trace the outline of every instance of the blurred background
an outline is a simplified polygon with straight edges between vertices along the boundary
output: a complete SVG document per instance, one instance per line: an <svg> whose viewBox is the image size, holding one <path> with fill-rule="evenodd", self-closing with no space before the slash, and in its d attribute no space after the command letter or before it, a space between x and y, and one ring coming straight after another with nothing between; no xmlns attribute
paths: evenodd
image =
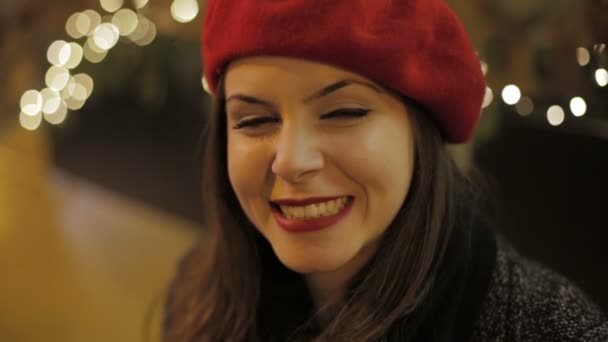
<svg viewBox="0 0 608 342"><path fill-rule="evenodd" d="M199 46L199 29L206 1L184 0L1 0L0 13L0 203L0 341L157 341L163 297L176 261L203 231L200 204L200 134L210 100L203 87ZM477 167L486 175L489 191L495 199L500 230L522 253L536 259L569 277L608 311L608 59L608 0L454 0L448 1L463 20L483 61L488 87L480 126L472 143L452 148L463 168Z"/></svg>

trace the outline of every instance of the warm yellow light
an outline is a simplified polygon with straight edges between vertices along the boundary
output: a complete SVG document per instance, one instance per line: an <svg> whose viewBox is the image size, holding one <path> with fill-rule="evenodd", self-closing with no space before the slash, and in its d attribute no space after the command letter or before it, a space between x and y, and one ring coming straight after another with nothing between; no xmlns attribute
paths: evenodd
<svg viewBox="0 0 608 342"><path fill-rule="evenodd" d="M574 116L579 117L584 116L587 111L587 105L585 101L585 100L580 97L576 97L571 99L570 104L570 109Z"/></svg>
<svg viewBox="0 0 608 342"><path fill-rule="evenodd" d="M485 108L489 106L493 101L493 92L491 88L487 87L486 86L486 91L484 97L482 105L482 108Z"/></svg>
<svg viewBox="0 0 608 342"><path fill-rule="evenodd" d="M210 94L211 94L210 88L208 83L204 75L202 77L202 86L205 91Z"/></svg>
<svg viewBox="0 0 608 342"><path fill-rule="evenodd" d="M21 112L19 116L19 121L22 127L26 129L31 131L35 130L39 127L42 120L42 115L40 112L33 116L31 116L25 113Z"/></svg>
<svg viewBox="0 0 608 342"><path fill-rule="evenodd" d="M35 90L28 90L23 94L21 98L20 103L21 112L25 114L25 115L34 116L38 115L41 112L42 108L43 101L41 93Z"/></svg>
<svg viewBox="0 0 608 342"><path fill-rule="evenodd" d="M78 25L78 20L82 17L87 18L84 20L88 20L88 17L85 16L81 13L77 12L77 13L72 14L69 18L66 23L66 31L71 37L75 39L79 39L83 37L86 33L86 31L85 30L81 30Z"/></svg>
<svg viewBox="0 0 608 342"><path fill-rule="evenodd" d="M81 109L84 105L86 101L90 96L93 90L94 86L93 79L88 75L83 73L74 76L71 78L68 84L62 92L61 96L65 103L68 109L73 110L77 110Z"/></svg>
<svg viewBox="0 0 608 342"><path fill-rule="evenodd" d="M565 116L564 110L560 106L556 105L554 105L549 108L547 112L547 118L549 122L552 126L558 126L562 124L564 122Z"/></svg>
<svg viewBox="0 0 608 342"><path fill-rule="evenodd" d="M59 40L52 43L47 51L47 58L49 62L53 65L58 66L63 66L67 63L71 56L71 49L70 45L66 42L62 40Z"/></svg>
<svg viewBox="0 0 608 342"><path fill-rule="evenodd" d="M51 66L47 72L45 78L45 82L48 87L58 91L60 91L65 88L70 78L70 74L67 68L63 67Z"/></svg>
<svg viewBox="0 0 608 342"><path fill-rule="evenodd" d="M46 88L41 91L41 95L43 99L42 112L45 114L52 114L56 112L59 108L61 101L62 101L61 96L57 90Z"/></svg>
<svg viewBox="0 0 608 342"><path fill-rule="evenodd" d="M482 61L481 60L481 65L482 71L484 75L487 75L488 69L488 64L486 62Z"/></svg>
<svg viewBox="0 0 608 342"><path fill-rule="evenodd" d="M508 85L503 89L502 93L502 97L504 102L509 105L513 105L517 103L520 100L521 96L521 92L519 88L517 86L513 85Z"/></svg>
<svg viewBox="0 0 608 342"><path fill-rule="evenodd" d="M527 116L531 114L534 110L534 104L532 100L530 98L526 97L522 97L517 103L515 106L517 112L522 116Z"/></svg>
<svg viewBox="0 0 608 342"><path fill-rule="evenodd" d="M100 25L102 20L101 15L97 12L90 9L83 12L82 13L83 16L79 17L77 21L77 25L79 32L85 32L82 34L88 36L92 35L96 27Z"/></svg>
<svg viewBox="0 0 608 342"><path fill-rule="evenodd" d="M140 46L145 46L151 44L156 37L157 33L155 24L146 18L140 15L139 18L139 25L135 30L129 37L134 43Z"/></svg>
<svg viewBox="0 0 608 342"><path fill-rule="evenodd" d="M129 9L122 9L116 12L112 18L112 23L117 27L119 31L121 36L127 36L134 32L137 27L139 19L136 13Z"/></svg>
<svg viewBox="0 0 608 342"><path fill-rule="evenodd" d="M134 6L136 9L140 9L144 7L148 2L148 0L133 0Z"/></svg>
<svg viewBox="0 0 608 342"><path fill-rule="evenodd" d="M83 51L82 47L78 44L74 42L72 42L68 44L70 45L71 54L65 65L65 67L69 69L73 69L79 66L83 58Z"/></svg>
<svg viewBox="0 0 608 342"><path fill-rule="evenodd" d="M144 37L148 31L149 27L151 23L147 18L142 15L138 15L138 23L134 31L130 34L127 36L134 42L136 42L144 38Z"/></svg>
<svg viewBox="0 0 608 342"><path fill-rule="evenodd" d="M600 68L601 69L597 69L595 73L595 77L597 84L601 87L606 87L604 86L608 85L608 72L606 69Z"/></svg>
<svg viewBox="0 0 608 342"><path fill-rule="evenodd" d="M94 82L92 78L88 75L84 73L81 73L76 75L72 78L74 82L80 85L84 91L83 93L79 93L76 95L74 95L76 98L85 100L89 98L92 93L94 89Z"/></svg>
<svg viewBox="0 0 608 342"><path fill-rule="evenodd" d="M589 52L586 48L582 47L578 47L580 48L577 48L576 53L577 61L580 66L584 66L590 63L591 57Z"/></svg>
<svg viewBox="0 0 608 342"><path fill-rule="evenodd" d="M53 113L49 114L44 113L44 119L51 124L56 125L58 125L65 121L66 118L68 113L68 109L66 103L60 99L60 103L57 110Z"/></svg>
<svg viewBox="0 0 608 342"><path fill-rule="evenodd" d="M91 38L89 38L85 44L83 50L84 58L91 62L92 63L98 63L102 61L106 56L107 54L107 50L102 50L100 49L93 43Z"/></svg>
<svg viewBox="0 0 608 342"><path fill-rule="evenodd" d="M111 13L115 12L120 9L123 5L124 1L122 0L100 0L101 7L106 11Z"/></svg>
<svg viewBox="0 0 608 342"><path fill-rule="evenodd" d="M174 0L171 6L171 14L175 20L181 23L186 23L191 21L197 16L199 11L199 7L197 1L193 0Z"/></svg>
<svg viewBox="0 0 608 342"><path fill-rule="evenodd" d="M103 23L98 26L95 30L93 34L93 43L98 47L103 50L108 50L115 46L118 41L119 37L119 30L114 24L110 23Z"/></svg>

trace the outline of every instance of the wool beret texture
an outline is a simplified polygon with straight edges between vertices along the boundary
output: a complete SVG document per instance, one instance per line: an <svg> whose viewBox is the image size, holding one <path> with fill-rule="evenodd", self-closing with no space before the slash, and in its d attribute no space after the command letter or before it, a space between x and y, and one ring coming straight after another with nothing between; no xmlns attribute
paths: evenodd
<svg viewBox="0 0 608 342"><path fill-rule="evenodd" d="M215 94L218 81L228 63L239 58L257 56L277 56L298 58L327 64L362 75L398 92L420 104L432 117L439 127L446 142L459 143L469 140L478 121L485 92L485 80L479 60L460 20L442 0L208 0L202 31L202 53L205 77L211 93Z"/></svg>

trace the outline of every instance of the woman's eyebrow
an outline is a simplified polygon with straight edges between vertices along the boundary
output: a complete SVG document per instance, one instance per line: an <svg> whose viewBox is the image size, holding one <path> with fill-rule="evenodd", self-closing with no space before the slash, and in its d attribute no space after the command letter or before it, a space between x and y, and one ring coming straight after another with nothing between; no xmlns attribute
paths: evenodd
<svg viewBox="0 0 608 342"><path fill-rule="evenodd" d="M307 103L311 101L317 100L347 86L354 84L365 86L374 90L380 93L385 92L381 88L371 83L354 79L345 79L340 81L333 83L327 86L313 94L307 97L302 100L303 103Z"/></svg>
<svg viewBox="0 0 608 342"><path fill-rule="evenodd" d="M379 87L371 83L354 79L345 79L326 86L320 90L302 100L302 103L307 103L319 99L350 85L356 84L364 86L372 89L379 93L385 92ZM251 96L238 93L230 96L224 101L226 103L232 100L239 100L248 103L261 105L272 108L276 108L276 105L269 101L261 99Z"/></svg>

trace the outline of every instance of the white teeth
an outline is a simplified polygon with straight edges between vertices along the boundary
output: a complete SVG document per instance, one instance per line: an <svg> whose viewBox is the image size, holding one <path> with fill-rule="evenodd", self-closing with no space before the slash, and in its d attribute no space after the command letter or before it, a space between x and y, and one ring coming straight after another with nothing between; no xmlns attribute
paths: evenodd
<svg viewBox="0 0 608 342"><path fill-rule="evenodd" d="M286 218L307 219L311 219L323 216L328 216L335 215L343 209L348 201L348 197L342 197L342 198L320 203L305 205L307 206L289 206L281 205L280 208Z"/></svg>

